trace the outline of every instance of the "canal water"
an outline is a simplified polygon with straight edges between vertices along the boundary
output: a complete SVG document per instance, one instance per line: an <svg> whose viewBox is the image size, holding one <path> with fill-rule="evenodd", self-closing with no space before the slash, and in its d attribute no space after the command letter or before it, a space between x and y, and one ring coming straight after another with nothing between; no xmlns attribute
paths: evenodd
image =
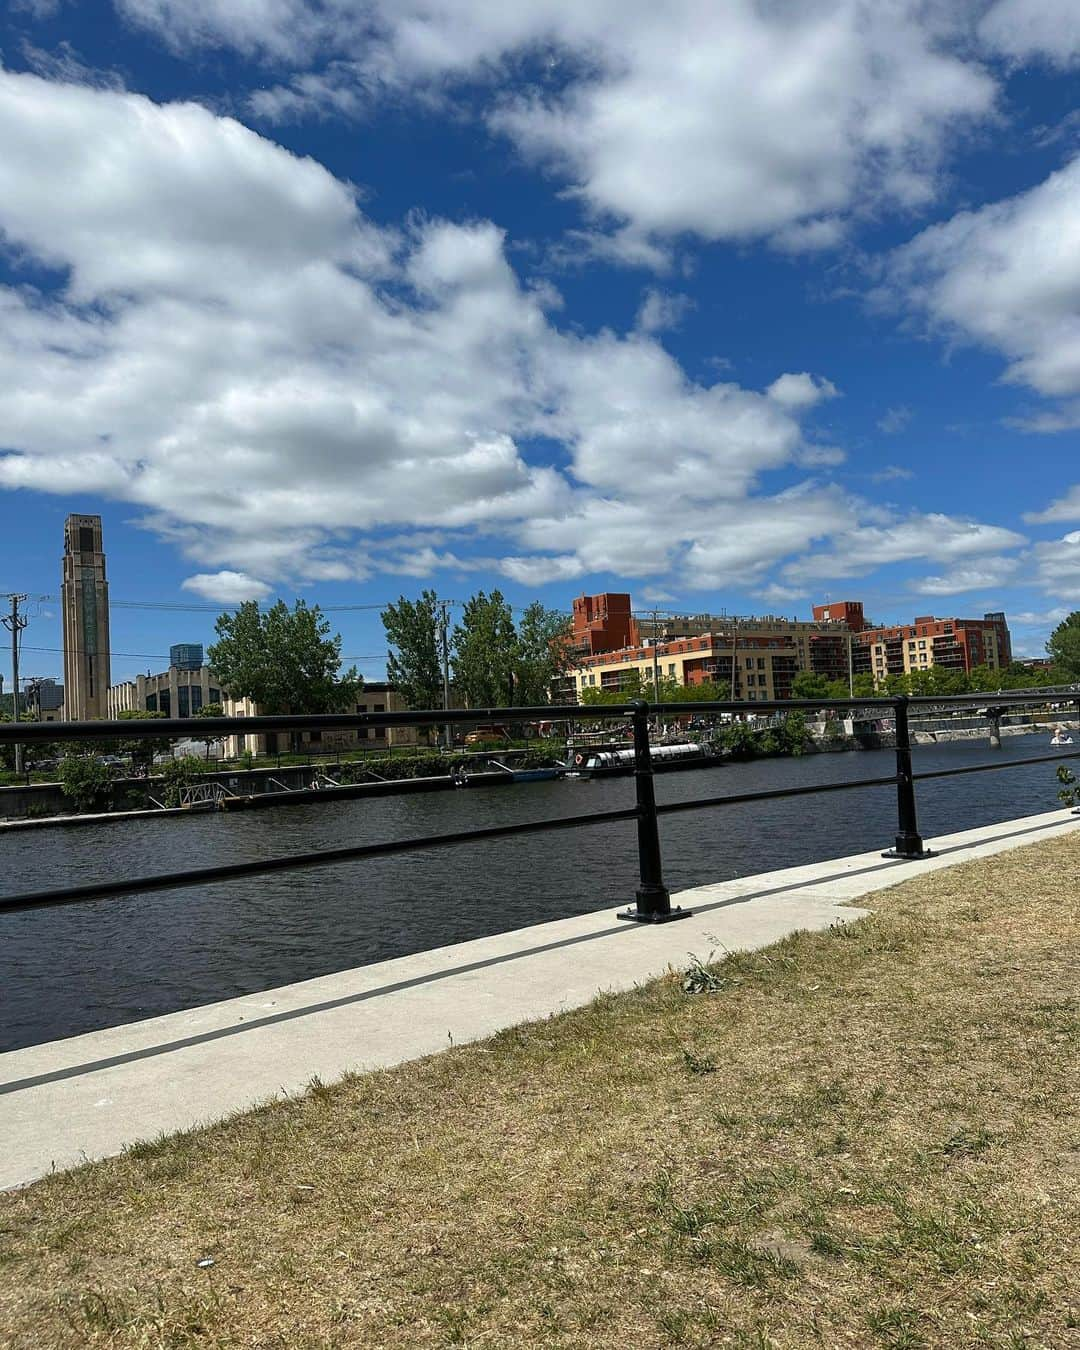
<svg viewBox="0 0 1080 1350"><path fill-rule="evenodd" d="M636 882L635 827L633 821L435 850L416 854L0 917L0 1051L187 1008L413 952L583 912L617 908L632 901ZM632 779L579 780L354 801L0 834L0 875L4 894L144 874L630 806L634 797ZM665 878L671 890L891 846L896 832L895 787L883 787L676 814L661 820ZM1057 785L1051 763L918 783L920 827L926 837L1055 809ZM891 774L896 766L892 750L761 761L662 775L655 780L659 802ZM1048 754L1047 734L1007 738L1000 752L981 741L916 748L915 772Z"/></svg>

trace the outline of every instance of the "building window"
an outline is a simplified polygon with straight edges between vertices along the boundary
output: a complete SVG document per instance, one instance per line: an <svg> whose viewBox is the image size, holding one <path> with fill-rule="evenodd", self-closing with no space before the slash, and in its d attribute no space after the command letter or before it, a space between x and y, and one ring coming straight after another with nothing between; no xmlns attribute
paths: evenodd
<svg viewBox="0 0 1080 1350"><path fill-rule="evenodd" d="M373 711L377 713L385 711L385 704L373 704Z"/></svg>
<svg viewBox="0 0 1080 1350"><path fill-rule="evenodd" d="M309 742L317 744L322 742L322 730L312 731L309 734Z"/></svg>
<svg viewBox="0 0 1080 1350"><path fill-rule="evenodd" d="M148 694L145 699L145 707L146 711L154 712L158 711L158 698L156 694Z"/></svg>
<svg viewBox="0 0 1080 1350"><path fill-rule="evenodd" d="M209 690L209 701L212 703L218 703L222 702L222 698L221 691L211 687Z"/></svg>
<svg viewBox="0 0 1080 1350"><path fill-rule="evenodd" d="M190 689L191 710L193 715L200 711L203 706L203 694L201 686L197 685L192 685Z"/></svg>
<svg viewBox="0 0 1080 1350"><path fill-rule="evenodd" d="M758 657L757 660L757 668L760 670L764 670L766 667L766 659L763 657Z"/></svg>
<svg viewBox="0 0 1080 1350"><path fill-rule="evenodd" d="M924 650L926 647L926 640L919 640L918 646L920 650Z"/></svg>
<svg viewBox="0 0 1080 1350"><path fill-rule="evenodd" d="M189 692L189 687L181 685L178 689L178 716L185 719L191 715Z"/></svg>
<svg viewBox="0 0 1080 1350"><path fill-rule="evenodd" d="M745 660L745 666L747 670L753 669L754 663L754 658L748 656Z"/></svg>

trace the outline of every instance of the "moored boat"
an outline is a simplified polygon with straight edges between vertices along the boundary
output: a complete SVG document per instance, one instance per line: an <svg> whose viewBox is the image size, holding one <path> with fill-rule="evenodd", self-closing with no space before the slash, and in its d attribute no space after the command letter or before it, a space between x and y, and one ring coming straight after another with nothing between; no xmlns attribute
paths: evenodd
<svg viewBox="0 0 1080 1350"><path fill-rule="evenodd" d="M567 775L588 778L632 775L635 768L635 753L633 749L608 749L598 748L578 751L567 768ZM708 748L688 741L680 744L662 744L649 747L653 773L717 766L722 762L721 756Z"/></svg>

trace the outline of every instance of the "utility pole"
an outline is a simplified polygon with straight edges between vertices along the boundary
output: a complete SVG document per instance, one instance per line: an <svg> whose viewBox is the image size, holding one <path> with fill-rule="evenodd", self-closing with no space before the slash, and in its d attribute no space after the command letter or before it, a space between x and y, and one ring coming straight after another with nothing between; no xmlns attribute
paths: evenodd
<svg viewBox="0 0 1080 1350"><path fill-rule="evenodd" d="M660 709L660 683L659 660L659 611L654 609L652 613L653 617L653 672L654 682L653 697L656 708L656 724L658 731L663 731Z"/></svg>
<svg viewBox="0 0 1080 1350"><path fill-rule="evenodd" d="M441 600L439 621L440 629L443 688L443 701L444 711L449 711L450 707L449 661L448 637L449 611L448 602ZM444 729L445 741L445 747L448 753L453 750L452 725L447 722Z"/></svg>
<svg viewBox="0 0 1080 1350"><path fill-rule="evenodd" d="M855 636L849 628L848 630L848 693L850 697L855 698L855 656L852 655L852 644L855 640Z"/></svg>
<svg viewBox="0 0 1080 1350"><path fill-rule="evenodd" d="M11 633L12 654L13 710L13 722L17 725L20 716L19 689L19 644L20 634L27 625L29 619L19 614L19 605L28 599L28 595L10 594L4 597L11 601L11 613L0 620ZM14 747L15 773L23 772L23 745L17 742Z"/></svg>

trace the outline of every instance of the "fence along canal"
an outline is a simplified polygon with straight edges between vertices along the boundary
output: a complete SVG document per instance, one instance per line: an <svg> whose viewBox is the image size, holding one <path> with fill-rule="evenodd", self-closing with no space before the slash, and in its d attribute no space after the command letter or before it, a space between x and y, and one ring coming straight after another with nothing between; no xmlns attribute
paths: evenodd
<svg viewBox="0 0 1080 1350"><path fill-rule="evenodd" d="M77 868L59 868L59 879L78 877L80 883L50 887L27 885L27 867L15 892L0 898L0 915L22 916L20 928L34 921L30 911L69 910L91 900L96 902L79 922L85 940L88 928L110 926L108 902L116 898L138 896L119 907L125 912L152 907L155 917L180 917L185 911L181 902L195 890L221 896L238 887L252 897L251 884L256 878L314 876L320 885L305 887L305 907L319 906L319 896L336 895L336 879L345 867L356 900L344 908L345 922L354 913L359 927L408 931L415 950L440 942L427 940L400 905L388 913L361 880L395 858L431 856L431 864L425 864L423 908L437 906L438 898L431 895L432 877L447 876L456 868L475 868L479 859L506 862L505 873L522 892L531 885L511 863L514 838L541 840L546 833L562 831L570 840L599 829L605 842L603 856L608 875L599 890L601 898L621 892L630 903L621 913L637 923L668 922L681 912L670 904L665 866L672 865L680 882L684 873L678 858L663 858L660 821L675 821L692 812L711 812L708 833L718 859L724 857L724 816L721 808L734 808L728 818L746 821L746 811L765 816L768 803L776 802L777 811L785 799L817 798L823 807L833 793L869 792L880 802L874 818L882 820L883 798L896 797L896 824L889 834L859 841L864 849L891 844L894 857L919 857L924 852L916 799L920 781L1077 758L1079 751L1011 758L1007 749L980 763L946 767L943 763L921 774L913 771L906 727L910 705L923 702L939 708L948 700L861 700L862 708L897 718L896 752L872 752L868 755L813 757L813 762L798 761L798 779L813 773L831 780L672 800L671 778L666 778L663 799L657 804L652 778L647 705L558 710L569 721L633 720L635 748L634 788L619 780L583 797L608 809L570 812L558 810L561 798L542 788L544 804L558 812L546 818L417 834L402 817L402 837L276 854L270 857L258 856L214 866L155 871L130 865L129 874L95 879L95 858L83 858ZM420 713L343 715L325 718L220 719L213 729L221 731L297 730L306 726L369 726L375 724L442 724L448 715L438 710ZM116 724L96 723L66 727L55 723L42 726L21 725L17 732L22 739L71 737L79 739L110 738L118 734ZM774 705L731 703L664 706L664 714L779 711L824 706L816 702L791 702ZM451 720L462 724L510 719L536 720L550 709L489 709L450 713ZM573 876L573 893L566 893L566 913L597 907L576 892L588 896L597 879L585 870ZM501 917L494 927L511 927L538 920L514 894L506 896L506 922ZM978 706L998 709L1041 701L1030 695L979 696ZM182 722L157 722L143 735L181 735L189 728ZM461 823L471 812L468 793L454 796L452 823ZM674 775L718 788L725 782L726 774ZM266 932L248 955L250 965L275 942L275 934ZM889 771L855 778L846 773L870 762L878 770L886 760ZM226 995L201 984L196 977L195 1003ZM638 883L632 896L633 854L624 846L636 834ZM777 866L766 844L754 871ZM452 876L457 894L468 893L468 877ZM279 936L284 947L297 938L287 923ZM564 793L571 808L582 803L583 791ZM1032 809L1043 809L1054 799L1052 790ZM778 771L791 770L792 761L771 761ZM972 707L971 697L951 700L958 707ZM953 817L948 828L959 829L970 823ZM248 987L267 987L249 973ZM14 727L0 729L3 739L12 740ZM122 723L123 734L130 737L135 731L131 723ZM823 842L819 857L837 853ZM841 700L828 705L847 709L853 701ZM522 805L534 799L532 789L520 798ZM363 964L363 958L343 960L340 965ZM365 959L382 959L384 949ZM123 960L116 960L119 976L123 974ZM244 952L234 952L234 959L244 961ZM226 943L229 935L220 930L218 937ZM256 852L249 841L242 852ZM108 996L103 987L97 997Z"/></svg>

